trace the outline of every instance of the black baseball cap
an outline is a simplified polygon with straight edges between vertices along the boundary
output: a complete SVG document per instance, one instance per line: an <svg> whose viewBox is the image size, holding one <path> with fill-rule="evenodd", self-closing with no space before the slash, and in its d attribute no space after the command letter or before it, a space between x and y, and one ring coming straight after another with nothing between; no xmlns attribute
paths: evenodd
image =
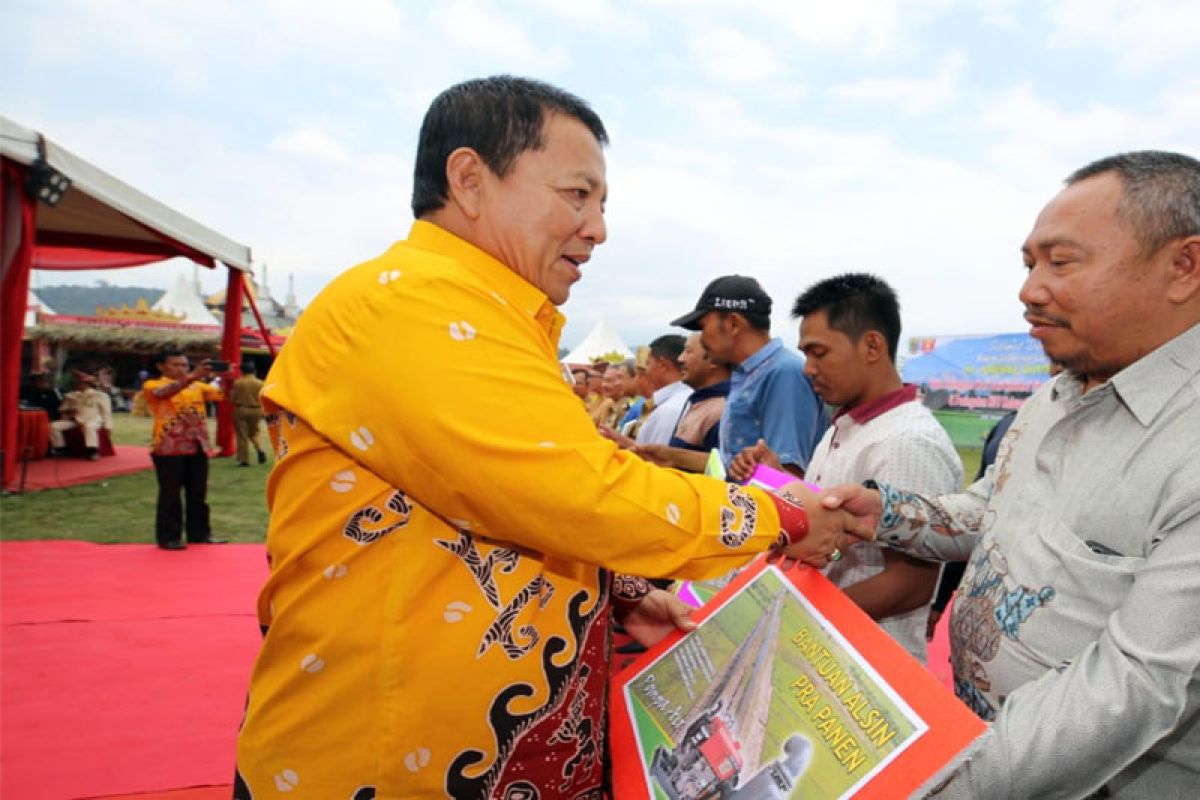
<svg viewBox="0 0 1200 800"><path fill-rule="evenodd" d="M699 321L708 311L751 313L770 316L772 301L755 278L738 275L731 275L717 278L706 287L700 297L694 310L671 322L671 325L695 331L700 329Z"/></svg>

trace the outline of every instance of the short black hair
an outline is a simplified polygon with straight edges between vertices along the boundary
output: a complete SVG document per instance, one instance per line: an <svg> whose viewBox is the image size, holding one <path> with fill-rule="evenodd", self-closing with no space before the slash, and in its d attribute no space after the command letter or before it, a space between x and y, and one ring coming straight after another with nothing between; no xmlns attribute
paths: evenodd
<svg viewBox="0 0 1200 800"><path fill-rule="evenodd" d="M676 334L666 334L650 342L649 351L651 355L677 364L686 343L686 337Z"/></svg>
<svg viewBox="0 0 1200 800"><path fill-rule="evenodd" d="M894 290L879 277L866 273L847 273L823 280L811 286L798 296L792 308L792 319L798 319L818 311L826 312L830 327L846 335L852 342L857 342L863 334L871 330L879 331L886 340L890 361L895 362L901 329L900 306Z"/></svg>
<svg viewBox="0 0 1200 800"><path fill-rule="evenodd" d="M163 348L157 355L155 361L155 365L160 365L170 358L177 357L186 357L185 353L182 349L176 348Z"/></svg>
<svg viewBox="0 0 1200 800"><path fill-rule="evenodd" d="M563 114L582 122L602 146L608 144L608 136L602 121L586 102L574 95L543 82L506 75L465 81L444 91L435 99L426 113L420 132L414 171L412 210L415 218L443 207L449 198L445 164L451 152L463 146L476 151L495 175L504 177L517 157L525 151L542 149L546 145L543 135L547 113Z"/></svg>
<svg viewBox="0 0 1200 800"><path fill-rule="evenodd" d="M1173 239L1200 234L1200 161L1185 155L1162 151L1136 151L1110 156L1093 162L1072 173L1064 182L1069 186L1086 179L1113 171L1122 181L1123 193L1117 211L1118 219L1128 226L1140 245L1143 257L1148 258Z"/></svg>
<svg viewBox="0 0 1200 800"><path fill-rule="evenodd" d="M733 312L718 312L726 316L733 314L737 314L744 318L753 329L769 333L770 329L770 315L762 313L743 311L737 311Z"/></svg>

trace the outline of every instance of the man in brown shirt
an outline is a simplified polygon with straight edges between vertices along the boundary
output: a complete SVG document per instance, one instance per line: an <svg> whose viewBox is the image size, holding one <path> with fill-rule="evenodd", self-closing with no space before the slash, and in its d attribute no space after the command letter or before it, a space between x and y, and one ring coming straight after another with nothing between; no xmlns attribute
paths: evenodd
<svg viewBox="0 0 1200 800"><path fill-rule="evenodd" d="M249 452L251 444L257 452L257 460L260 465L266 462L266 455L260 443L260 424L264 414L258 398L263 386L263 381L257 377L254 363L247 361L242 364L242 375L233 382L230 395L234 408L234 422L237 440L236 460L239 467L249 467Z"/></svg>
<svg viewBox="0 0 1200 800"><path fill-rule="evenodd" d="M642 444L635 449L639 455L660 465L693 472L703 472L710 451L718 446L719 424L729 388L730 370L728 366L710 360L697 332L688 337L679 361L682 371L682 379L693 391L678 421L673 435L667 445Z"/></svg>

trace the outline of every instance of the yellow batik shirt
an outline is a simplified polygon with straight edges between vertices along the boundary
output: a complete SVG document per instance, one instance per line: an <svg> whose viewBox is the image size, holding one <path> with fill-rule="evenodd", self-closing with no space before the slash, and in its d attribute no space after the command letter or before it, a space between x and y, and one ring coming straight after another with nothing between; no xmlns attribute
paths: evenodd
<svg viewBox="0 0 1200 800"><path fill-rule="evenodd" d="M270 576L258 603L265 639L254 670L238 750L237 798L595 798L603 786L611 573L699 578L720 576L776 543L778 512L761 492L652 466L601 437L561 374L555 355L563 319L544 294L490 256L430 223L416 222L407 240L337 278L307 309L267 378L262 395L279 460L268 482Z"/></svg>
<svg viewBox="0 0 1200 800"><path fill-rule="evenodd" d="M154 454L166 456L192 455L210 450L207 422L206 403L221 401L224 397L220 389L208 383L193 381L177 392L162 398L156 393L177 382L169 378L161 377L145 381L142 390L153 418L152 440L151 449Z"/></svg>

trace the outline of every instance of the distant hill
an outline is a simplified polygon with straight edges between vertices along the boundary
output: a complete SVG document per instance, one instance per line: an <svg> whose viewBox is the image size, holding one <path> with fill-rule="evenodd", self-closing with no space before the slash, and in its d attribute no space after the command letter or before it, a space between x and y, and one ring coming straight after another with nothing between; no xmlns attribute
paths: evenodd
<svg viewBox="0 0 1200 800"><path fill-rule="evenodd" d="M119 306L123 305L134 306L139 298L144 298L148 304L152 305L164 294L164 290L155 288L127 286L116 286L101 282L94 285L64 285L40 287L33 289L39 298L58 314L77 316L95 316L97 307Z"/></svg>

